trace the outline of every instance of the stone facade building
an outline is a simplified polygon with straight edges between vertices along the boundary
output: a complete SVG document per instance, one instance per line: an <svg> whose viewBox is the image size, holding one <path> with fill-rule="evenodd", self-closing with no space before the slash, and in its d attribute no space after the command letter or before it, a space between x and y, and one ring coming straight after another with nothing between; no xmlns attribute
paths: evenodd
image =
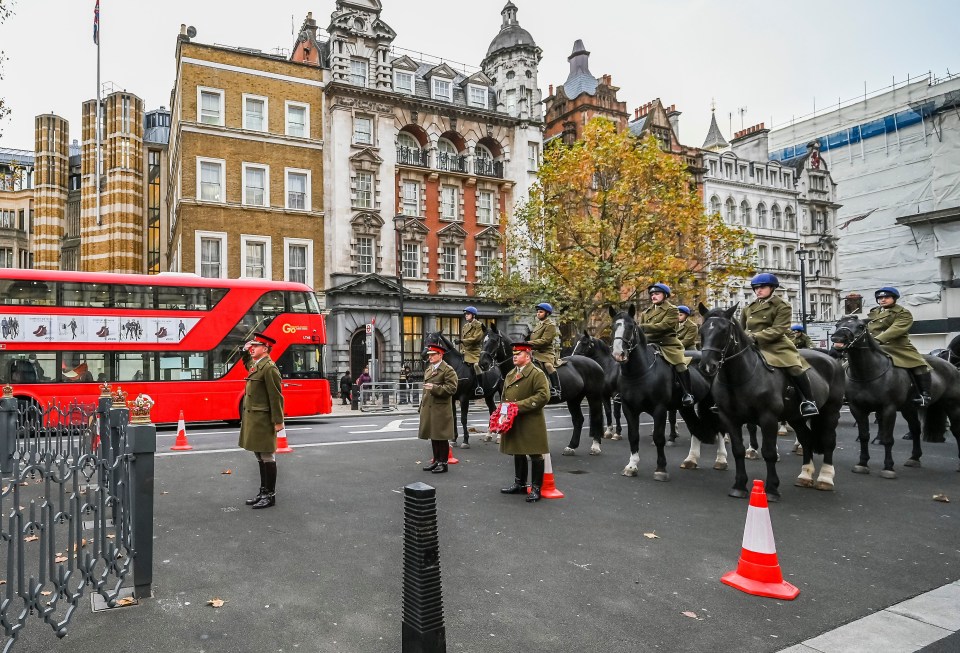
<svg viewBox="0 0 960 653"><path fill-rule="evenodd" d="M312 286L323 282L324 234L322 73L315 65L246 49L194 43L183 28L178 39L176 53L176 78L171 98L169 169L166 203L169 208L169 240L166 246L169 270L219 278L261 278L298 281Z"/></svg>
<svg viewBox="0 0 960 653"><path fill-rule="evenodd" d="M5 148L0 148L0 268L33 268L33 254L31 244L34 216L34 164L35 160L34 151Z"/></svg>

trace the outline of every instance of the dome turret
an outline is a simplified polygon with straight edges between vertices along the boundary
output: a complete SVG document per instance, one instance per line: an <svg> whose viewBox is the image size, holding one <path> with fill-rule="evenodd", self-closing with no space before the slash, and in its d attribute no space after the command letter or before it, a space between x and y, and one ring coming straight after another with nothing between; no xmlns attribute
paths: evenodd
<svg viewBox="0 0 960 653"><path fill-rule="evenodd" d="M497 52L517 47L526 47L537 49L536 43L530 33L519 25L517 18L518 8L509 0L501 12L503 20L500 32L494 37L487 51L486 58L490 57Z"/></svg>

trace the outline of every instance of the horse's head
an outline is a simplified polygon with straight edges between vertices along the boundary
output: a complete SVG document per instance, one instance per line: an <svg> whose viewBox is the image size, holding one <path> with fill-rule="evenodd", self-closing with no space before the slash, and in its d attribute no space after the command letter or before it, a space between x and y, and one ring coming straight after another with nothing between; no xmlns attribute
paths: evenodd
<svg viewBox="0 0 960 653"><path fill-rule="evenodd" d="M847 315L842 318L836 323L834 332L831 336L831 340L834 344L834 347L839 350L846 350L852 348L867 346L868 333L867 326L867 322L853 315Z"/></svg>
<svg viewBox="0 0 960 653"><path fill-rule="evenodd" d="M426 333L423 337L421 351L421 358L423 362L427 362L427 348L432 345L438 345L444 347L448 352L454 350L453 344L439 331Z"/></svg>
<svg viewBox="0 0 960 653"><path fill-rule="evenodd" d="M596 341L585 329L583 332L574 343L571 355L579 355L589 357L593 355L595 348Z"/></svg>
<svg viewBox="0 0 960 653"><path fill-rule="evenodd" d="M718 371L730 348L738 346L738 335L739 329L733 318L739 305L738 303L727 309L719 308L709 309L700 302L699 312L703 318L699 331L701 338L701 359L699 365L700 370L708 376L714 376Z"/></svg>
<svg viewBox="0 0 960 653"><path fill-rule="evenodd" d="M487 329L481 345L481 352L479 362L480 367L483 371L487 371L497 365L506 360L510 360L512 356L511 346L506 336L497 329L492 327Z"/></svg>
<svg viewBox="0 0 960 653"><path fill-rule="evenodd" d="M613 358L620 363L627 362L631 353L635 350L646 346L646 340L644 334L635 321L636 308L632 303L626 311L617 312L611 307L609 311L613 321L612 327L613 339Z"/></svg>

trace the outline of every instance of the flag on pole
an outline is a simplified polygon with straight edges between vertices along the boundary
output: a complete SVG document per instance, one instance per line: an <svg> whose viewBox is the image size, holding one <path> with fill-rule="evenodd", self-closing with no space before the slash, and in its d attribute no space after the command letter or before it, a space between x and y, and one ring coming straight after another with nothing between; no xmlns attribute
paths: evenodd
<svg viewBox="0 0 960 653"><path fill-rule="evenodd" d="M95 44L99 45L99 29L100 7L100 0L96 0L94 15L93 36L93 40Z"/></svg>

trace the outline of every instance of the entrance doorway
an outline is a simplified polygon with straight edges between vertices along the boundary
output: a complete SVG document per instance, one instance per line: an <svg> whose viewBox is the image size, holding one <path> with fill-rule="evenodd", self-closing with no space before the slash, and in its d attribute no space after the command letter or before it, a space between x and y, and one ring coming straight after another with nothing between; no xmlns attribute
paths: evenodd
<svg viewBox="0 0 960 653"><path fill-rule="evenodd" d="M366 349L366 331L362 328L354 332L350 341L350 371L352 380L356 380L362 372L364 367L368 365L370 356ZM383 360L384 342L379 330L374 330L374 340L376 357L379 362L382 376L383 364Z"/></svg>

